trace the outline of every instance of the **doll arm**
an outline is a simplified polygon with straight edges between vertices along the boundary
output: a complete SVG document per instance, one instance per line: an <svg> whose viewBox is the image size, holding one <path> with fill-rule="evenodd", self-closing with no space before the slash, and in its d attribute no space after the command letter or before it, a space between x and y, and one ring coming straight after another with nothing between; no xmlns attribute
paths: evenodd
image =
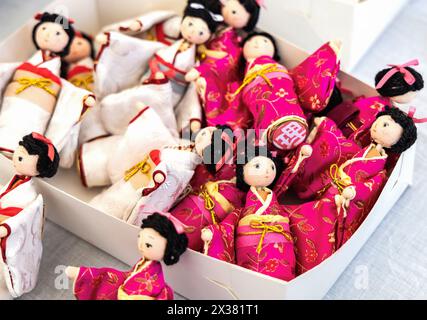
<svg viewBox="0 0 427 320"><path fill-rule="evenodd" d="M150 29L155 25L164 21L176 15L173 11L152 11L148 13L134 18L109 25L103 28L103 32L117 31L122 33L134 35L144 32Z"/></svg>
<svg viewBox="0 0 427 320"><path fill-rule="evenodd" d="M65 272L66 276L70 279L73 280L77 279L78 275L79 275L80 269L79 267L68 266L67 268L66 266Z"/></svg>
<svg viewBox="0 0 427 320"><path fill-rule="evenodd" d="M326 117L318 117L314 119L314 126L309 135L306 141L308 144L312 144L314 141L318 133L319 129L319 128L321 125L326 119Z"/></svg>
<svg viewBox="0 0 427 320"><path fill-rule="evenodd" d="M188 87L184 97L177 107L176 110L177 121L178 127L178 131L182 131L189 127L193 133L200 130L202 121L202 108L195 83L193 81Z"/></svg>

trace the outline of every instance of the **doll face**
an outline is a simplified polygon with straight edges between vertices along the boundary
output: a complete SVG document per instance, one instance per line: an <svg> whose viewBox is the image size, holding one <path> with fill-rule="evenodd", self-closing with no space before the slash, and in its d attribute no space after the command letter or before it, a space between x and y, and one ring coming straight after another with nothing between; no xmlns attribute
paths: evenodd
<svg viewBox="0 0 427 320"><path fill-rule="evenodd" d="M30 155L27 151L23 146L19 146L14 153L13 158L13 163L15 170L18 175L35 177L39 175L39 172L37 170L37 164L39 159L39 155Z"/></svg>
<svg viewBox="0 0 427 320"><path fill-rule="evenodd" d="M259 57L264 56L274 57L275 51L274 45L271 40L266 37L262 36L254 36L244 44L243 53L246 60L253 60Z"/></svg>
<svg viewBox="0 0 427 320"><path fill-rule="evenodd" d="M371 136L374 141L382 146L386 148L390 148L398 142L401 137L403 133L403 128L397 123L393 120L391 116L385 115L378 118L374 123L371 128Z"/></svg>
<svg viewBox="0 0 427 320"><path fill-rule="evenodd" d="M407 104L411 102L416 98L417 94L417 92L415 91L411 91L403 95L392 97L389 99L392 101L399 104Z"/></svg>
<svg viewBox="0 0 427 320"><path fill-rule="evenodd" d="M91 43L86 39L82 37L78 37L76 36L73 40L70 49L70 53L65 57L65 61L69 63L74 63L79 61L88 57L90 57L91 53Z"/></svg>
<svg viewBox="0 0 427 320"><path fill-rule="evenodd" d="M54 52L60 52L66 47L68 43L70 38L61 25L56 23L50 22L45 22L38 27L35 35L35 39L38 46L43 50L48 50Z"/></svg>
<svg viewBox="0 0 427 320"><path fill-rule="evenodd" d="M213 133L216 129L215 127L207 127L203 129L197 134L197 135L195 139L195 146L196 152L199 156L203 157L203 151L206 147L210 145L212 141L212 137Z"/></svg>
<svg viewBox="0 0 427 320"><path fill-rule="evenodd" d="M162 261L165 253L167 244L167 240L162 236L155 230L150 228L145 228L140 231L138 238L138 248L142 256L146 259L152 261Z"/></svg>
<svg viewBox="0 0 427 320"><path fill-rule="evenodd" d="M274 182L276 175L276 167L274 162L270 158L262 156L259 156L254 158L245 165L243 171L244 177L244 181L249 185L257 188L270 186Z"/></svg>
<svg viewBox="0 0 427 320"><path fill-rule="evenodd" d="M206 22L199 18L187 16L183 20L181 26L181 33L184 39L185 39L191 43L198 45L206 43L211 37L211 33Z"/></svg>
<svg viewBox="0 0 427 320"><path fill-rule="evenodd" d="M224 18L224 22L228 25L236 29L242 29L246 27L250 19L251 15L247 12L245 8L239 1L235 0L222 0L223 7L222 8L222 14Z"/></svg>

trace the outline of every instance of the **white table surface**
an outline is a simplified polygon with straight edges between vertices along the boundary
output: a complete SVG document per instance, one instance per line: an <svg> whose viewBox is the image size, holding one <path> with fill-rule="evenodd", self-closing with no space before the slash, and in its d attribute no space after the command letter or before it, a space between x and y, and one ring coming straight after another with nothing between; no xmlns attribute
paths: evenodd
<svg viewBox="0 0 427 320"><path fill-rule="evenodd" d="M427 135L427 124L419 126L419 141L416 160L415 184L400 199L370 239L326 296L325 299L427 299L427 187L426 183L427 163L427 151L426 147ZM394 21L353 71L353 75L371 84L376 73L388 63L402 63L418 57L421 63L419 70L427 77L427 0L412 0L398 19ZM108 266L120 269L129 269L124 264L52 223L47 222L44 243L44 254L38 284L35 290L20 299L74 299L70 290L59 290L55 288L55 267L62 265L75 265ZM18 1L14 0L0 0L0 39L4 38L50 1L46 0ZM422 92L414 103L419 109L418 117L427 117L427 89ZM369 278L367 285L362 288L357 284L359 270L367 270Z"/></svg>

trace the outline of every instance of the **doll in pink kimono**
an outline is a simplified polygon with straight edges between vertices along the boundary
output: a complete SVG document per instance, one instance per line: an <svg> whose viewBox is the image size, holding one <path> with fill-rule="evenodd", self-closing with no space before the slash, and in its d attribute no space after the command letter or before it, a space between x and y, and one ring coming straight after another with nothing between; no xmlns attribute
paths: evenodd
<svg viewBox="0 0 427 320"><path fill-rule="evenodd" d="M211 8L216 12L220 12L224 18L224 25L218 29L214 38L206 44L206 48L202 51L203 60L199 66L191 70L186 76L186 81L196 81L203 103L206 119L208 126L214 126L220 124L226 124L234 129L237 127L245 128L249 125L250 115L245 108L237 104L231 103L227 98L227 93L233 90L230 84L239 80L238 64L242 50L241 46L242 36L247 32L251 32L256 26L259 18L262 1L252 0L224 0L215 5L221 8ZM191 125L193 132L198 130L197 122Z"/></svg>
<svg viewBox="0 0 427 320"><path fill-rule="evenodd" d="M286 281L292 280L295 276L295 257L293 245L294 241L290 231L289 218L277 200L276 196L271 189L281 172L282 162L273 157L265 147L257 147L252 150L247 150L243 164L237 163L237 186L243 191L247 191L246 202L241 214L236 233L236 252L237 264L245 268Z"/></svg>
<svg viewBox="0 0 427 320"><path fill-rule="evenodd" d="M76 267L67 267L66 273L74 282L73 290L76 299L81 300L173 300L173 291L165 281L160 260L169 266L178 263L181 255L186 251L188 241L184 232L186 227L167 213L155 213L143 220L138 239L138 249L142 257L130 271L121 271L110 268Z"/></svg>
<svg viewBox="0 0 427 320"><path fill-rule="evenodd" d="M391 65L377 74L375 78L375 85L379 95L374 97L360 97L353 101L345 101L335 107L325 115L334 120L345 136L362 146L365 146L370 143L370 128L375 120L378 113L384 111L387 105L398 107L408 105L415 99L419 91L424 88L423 76L412 67L419 65L419 61L415 59L401 65Z"/></svg>
<svg viewBox="0 0 427 320"><path fill-rule="evenodd" d="M319 178L313 181L313 190L317 190L315 200L299 205L288 205L284 207L291 218L291 229L296 241L296 249L298 264L298 272L303 273L321 263L343 245L359 227L366 217L375 203L387 179L386 165L389 154L400 154L409 148L415 143L417 136L417 131L412 113L408 115L397 108L386 107L385 111L379 113L370 130L372 142L368 147L355 147L353 156L344 158L337 158L324 167L324 171L317 173ZM324 122L332 121L325 118L315 122L319 129L315 134L314 140L319 138L324 134L320 128ZM323 144L323 149L327 150L337 143L335 139L331 139ZM310 158L307 162L307 166L312 161L320 161L316 158ZM313 143L313 155L318 151L315 143ZM338 134L342 134L336 129Z"/></svg>
<svg viewBox="0 0 427 320"><path fill-rule="evenodd" d="M203 247L203 242L200 236L201 229L206 226L219 223L230 213L235 209L242 207L244 194L237 189L235 180L234 157L234 147L233 134L229 128L223 127L208 127L201 130L196 138L195 145L195 150L203 160L203 163L197 168L193 179L190 183L192 187L190 193L171 210L171 214L188 226L188 230L187 234L189 241L189 247L194 250L201 251ZM222 169L228 174L221 174ZM208 174L200 172L208 172Z"/></svg>
<svg viewBox="0 0 427 320"><path fill-rule="evenodd" d="M234 99L239 99L250 111L254 119L254 126L258 143L273 145L276 149L288 151L294 149L304 141L307 135L307 122L304 114L299 104L298 97L295 92L293 80L285 67L279 64L280 58L274 37L266 33L251 33L243 42L242 69L245 63L245 76L242 85L233 94Z"/></svg>
<svg viewBox="0 0 427 320"><path fill-rule="evenodd" d="M37 193L32 177L50 178L56 174L59 163L59 155L52 143L46 138L36 133L32 133L21 140L13 156L13 165L17 174L0 191L0 239L2 251L2 258L0 262L0 294L1 298L11 297L16 298L31 291L36 285L42 252L42 231L44 212L42 196Z"/></svg>

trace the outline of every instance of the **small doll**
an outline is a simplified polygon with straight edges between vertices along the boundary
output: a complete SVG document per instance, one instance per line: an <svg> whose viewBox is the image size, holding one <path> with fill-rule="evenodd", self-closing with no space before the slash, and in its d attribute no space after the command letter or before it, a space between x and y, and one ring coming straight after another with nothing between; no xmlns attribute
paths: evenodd
<svg viewBox="0 0 427 320"><path fill-rule="evenodd" d="M278 202L274 193L270 188L274 185L282 170L282 163L272 156L266 148L255 147L254 149L246 151L243 164L237 164L237 186L243 191L247 191L246 202L241 214L236 233L236 252L237 264L248 269L262 273L282 280L289 281L295 277L295 256L293 246L293 238L290 232L289 219Z"/></svg>
<svg viewBox="0 0 427 320"><path fill-rule="evenodd" d="M213 39L208 42L202 53L204 58L199 66L191 70L186 76L186 80L196 82L204 105L207 124L213 126L220 124L226 124L234 128L237 124L234 123L240 118L239 114L244 114L244 109L238 108L240 106L232 106L226 98L227 92L231 90L229 84L239 80L238 69L238 64L242 50L241 46L242 36L245 32L252 32L258 22L262 1L260 0L224 0L219 4L214 5L212 11L219 11L224 18L224 22L223 26L219 27ZM199 126L195 122L192 129L193 132L197 130ZM245 123L239 123L239 127L245 127Z"/></svg>
<svg viewBox="0 0 427 320"><path fill-rule="evenodd" d="M169 266L178 263L181 255L186 251L188 241L184 232L186 227L167 213L155 213L143 220L138 238L138 249L142 257L131 271L120 271L110 268L76 267L66 267L66 275L74 281L73 291L76 299L81 300L173 300L173 290L166 284L160 260Z"/></svg>
<svg viewBox="0 0 427 320"><path fill-rule="evenodd" d="M2 258L0 262L0 296L5 297L11 297L16 298L31 291L36 285L42 252L42 234L44 215L43 198L37 193L32 177L51 178L56 174L59 163L59 155L52 143L47 138L36 133L32 133L21 140L13 156L13 163L16 174L5 187L0 190L0 239L2 250Z"/></svg>
<svg viewBox="0 0 427 320"><path fill-rule="evenodd" d="M86 143L81 146L78 153L78 168L83 185L90 187L111 185L122 180L125 172L143 159L150 151L162 148L164 146L172 144L177 140L171 134L155 111L151 108L145 105L139 104L139 113L130 121L124 134L102 137Z"/></svg>
<svg viewBox="0 0 427 320"><path fill-rule="evenodd" d="M76 31L74 39L71 45L69 54L63 58L62 67L63 71L62 76L76 86L91 92L94 92L94 77L93 77L95 53L92 36L80 31Z"/></svg>
<svg viewBox="0 0 427 320"><path fill-rule="evenodd" d="M75 35L75 31L72 25L75 22L60 15L44 12L43 14L39 13L34 18L39 21L33 28L32 35L33 43L39 52L42 59L39 63L47 61L57 57L64 57L68 55Z"/></svg>
<svg viewBox="0 0 427 320"><path fill-rule="evenodd" d="M402 65L391 65L377 74L375 78L375 85L379 95L374 97L360 97L352 101L345 101L334 108L325 115L335 121L345 136L354 141L361 146L365 146L370 143L370 128L375 120L378 113L384 111L387 105L399 107L401 105L408 105L415 99L419 91L424 88L424 83L422 75L411 67L419 65L418 60L414 59Z"/></svg>
<svg viewBox="0 0 427 320"><path fill-rule="evenodd" d="M67 167L72 165L74 161L74 152L77 144L79 124L86 110L95 104L95 98L90 92L76 87L59 77L61 64L59 56L68 53L70 44L75 34L69 20L61 16L46 13L37 18L42 20L34 27L33 37L40 54L35 55L28 61L18 65L6 64L2 67L6 69L0 90L3 92L0 113L0 151L7 154L12 154L21 138L31 132L36 132L44 135L52 141L61 155L61 166ZM70 30L66 29L65 25L69 25ZM62 44L62 52L58 44Z"/></svg>
<svg viewBox="0 0 427 320"><path fill-rule="evenodd" d="M229 128L225 127L208 127L201 130L198 134L195 141L195 152L203 159L203 163L197 167L193 179L190 183L189 194L171 210L171 214L188 226L188 230L187 234L189 241L189 247L194 250L201 251L203 247L203 242L200 236L201 229L206 226L219 223L230 213L235 209L242 207L244 194L237 189L235 179L235 167L234 162L235 144L233 140L233 134Z"/></svg>
<svg viewBox="0 0 427 320"><path fill-rule="evenodd" d="M140 38L141 39L160 42L166 45L171 45L180 38L180 29L182 18L172 11L155 10L142 15L138 17L112 24L103 28L102 32L110 32L115 31Z"/></svg>
<svg viewBox="0 0 427 320"><path fill-rule="evenodd" d="M359 227L375 203L387 179L386 165L389 154L401 154L415 143L417 136L417 130L413 113L407 114L394 107L386 107L384 111L379 113L370 130L372 144L367 147L354 147L353 156L338 157L331 164L330 159L320 159L314 156L307 160L306 167L312 166L311 161L322 161L329 162L324 166L324 171L314 173L319 177L312 181L305 181L306 188L316 192L315 200L299 205L289 205L283 206L291 218L291 230L296 240L296 249L299 274L309 270L327 258L344 244ZM314 155L332 150L339 153L354 145L351 141L347 146L344 138L323 140L324 136L342 135L330 119L324 118L315 120L318 129L314 136L312 146ZM316 142L323 141L320 145Z"/></svg>
<svg viewBox="0 0 427 320"><path fill-rule="evenodd" d="M240 68L245 68L245 77L241 86L233 95L236 99L241 98L242 103L249 109L255 119L254 125L259 143L268 143L280 150L292 150L304 141L307 135L307 123L303 112L299 104L297 95L294 90L294 82L285 67L279 64L280 57L276 43L273 37L266 33L259 33L253 32L242 42L243 54Z"/></svg>

